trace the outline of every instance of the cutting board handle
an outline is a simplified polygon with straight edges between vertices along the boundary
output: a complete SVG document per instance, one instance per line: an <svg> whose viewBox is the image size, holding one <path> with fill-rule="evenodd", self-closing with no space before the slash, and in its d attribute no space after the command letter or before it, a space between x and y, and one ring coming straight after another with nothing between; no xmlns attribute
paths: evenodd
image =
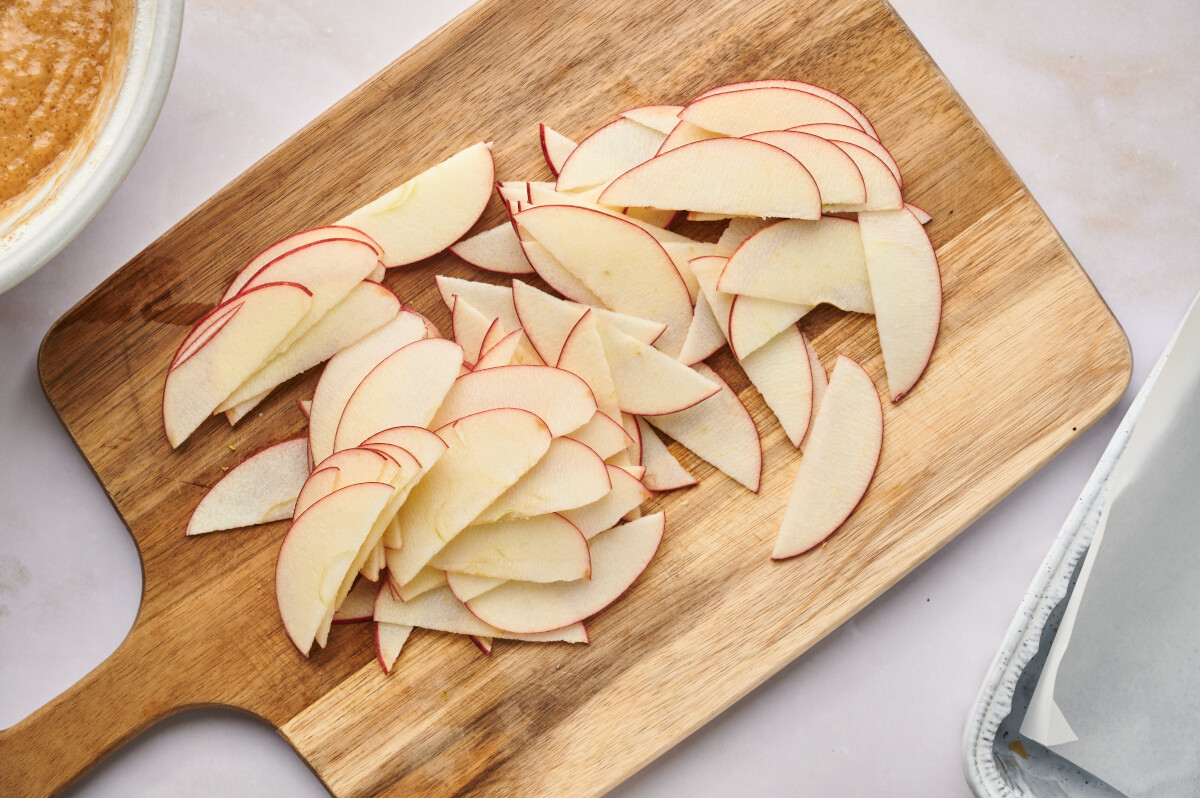
<svg viewBox="0 0 1200 798"><path fill-rule="evenodd" d="M18 724L0 732L0 790L7 796L46 796L58 794L91 767L158 720L189 705L189 691L184 685L186 666L180 668L182 655L159 624L146 623L142 612L133 629L117 650L84 678Z"/></svg>

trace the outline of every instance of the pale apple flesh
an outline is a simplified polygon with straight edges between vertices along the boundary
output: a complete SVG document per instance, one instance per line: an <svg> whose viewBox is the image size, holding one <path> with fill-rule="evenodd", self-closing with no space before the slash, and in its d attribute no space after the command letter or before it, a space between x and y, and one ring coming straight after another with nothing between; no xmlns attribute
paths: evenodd
<svg viewBox="0 0 1200 798"><path fill-rule="evenodd" d="M578 145L574 141L544 124L539 124L539 136L544 159L552 174L557 177L568 157Z"/></svg>
<svg viewBox="0 0 1200 798"><path fill-rule="evenodd" d="M647 468L642 481L648 489L658 492L673 490L697 484L697 479L683 467L644 419L639 419L641 450L641 463Z"/></svg>
<svg viewBox="0 0 1200 798"><path fill-rule="evenodd" d="M666 137L664 133L622 117L599 129L580 142L563 164L557 176L555 189L559 192L587 188L607 183L621 174L653 157Z"/></svg>
<svg viewBox="0 0 1200 798"><path fill-rule="evenodd" d="M229 471L208 492L193 511L186 532L190 536L272 522L291 518L296 501L308 475L307 439L301 438L287 441L267 448L247 459Z"/></svg>
<svg viewBox="0 0 1200 798"><path fill-rule="evenodd" d="M431 559L430 565L435 568L478 576L535 582L556 582L591 578L591 563L587 540L576 527L560 515L549 514L526 518L508 519L468 526Z"/></svg>
<svg viewBox="0 0 1200 798"><path fill-rule="evenodd" d="M525 256L511 223L505 223L458 242L449 248L451 252L473 266L488 271L505 274L528 274L534 272Z"/></svg>

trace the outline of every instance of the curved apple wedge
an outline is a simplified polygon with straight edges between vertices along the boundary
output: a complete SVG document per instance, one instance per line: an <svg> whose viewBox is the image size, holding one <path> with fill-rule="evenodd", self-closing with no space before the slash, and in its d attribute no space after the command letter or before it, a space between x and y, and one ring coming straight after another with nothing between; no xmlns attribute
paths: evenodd
<svg viewBox="0 0 1200 798"><path fill-rule="evenodd" d="M561 349L557 367L575 374L587 383L596 400L598 411L612 417L618 416L620 411L616 390L593 312L589 309L580 319L567 337Z"/></svg>
<svg viewBox="0 0 1200 798"><path fill-rule="evenodd" d="M390 673L414 627L406 625L381 622L377 622L375 632L377 659L385 675Z"/></svg>
<svg viewBox="0 0 1200 798"><path fill-rule="evenodd" d="M337 466L320 468L309 474L296 499L292 515L293 519L297 518L315 502L333 492L337 483L340 471Z"/></svg>
<svg viewBox="0 0 1200 798"><path fill-rule="evenodd" d="M585 444L604 460L631 446L634 442L630 435L625 431L622 425L603 413L597 412L587 423L564 436Z"/></svg>
<svg viewBox="0 0 1200 798"><path fill-rule="evenodd" d="M394 492L393 486L377 483L360 483L335 491L314 504L293 523L280 549L275 576L277 601L286 632L298 649L306 656L327 614L331 614L342 583L351 572L355 559Z"/></svg>
<svg viewBox="0 0 1200 798"><path fill-rule="evenodd" d="M854 144L869 151L885 163L899 186L903 187L902 176L898 166L890 153L877 138L856 128L837 124L813 124L793 128L798 132L804 132L819 136L829 141Z"/></svg>
<svg viewBox="0 0 1200 798"><path fill-rule="evenodd" d="M359 579L354 584L351 590L334 614L333 619L333 624L341 624L363 622L372 619L379 586L371 581L364 579Z"/></svg>
<svg viewBox="0 0 1200 798"><path fill-rule="evenodd" d="M173 448L178 446L243 382L262 365L311 308L312 293L303 286L292 283L273 283L248 290L233 301L241 303L239 309L225 320L215 332L188 356L177 363L167 374L163 397L163 423L168 440Z"/></svg>
<svg viewBox="0 0 1200 798"><path fill-rule="evenodd" d="M812 175L818 186L823 206L839 204L845 205L866 203L867 197L867 187L861 171L852 157L834 143L816 135L801 132L777 130L751 134L745 138L767 143L782 149L800 161Z"/></svg>
<svg viewBox="0 0 1200 798"><path fill-rule="evenodd" d="M514 306L512 291L506 286L499 286L486 283L439 275L434 279L440 295L447 309L453 311L454 296L461 296L474 308L488 318L500 320L502 327L507 330L514 330L522 326Z"/></svg>
<svg viewBox="0 0 1200 798"><path fill-rule="evenodd" d="M793 324L739 362L747 376L760 393L794 446L799 446L809 429L812 412L813 379L809 357L804 339L798 328Z"/></svg>
<svg viewBox="0 0 1200 798"><path fill-rule="evenodd" d="M491 626L473 616L448 588L442 587L427 592L411 600L404 602L396 601L385 591L381 591L375 607L375 620L387 623L397 623L444 632L537 642L557 642L588 643L588 638L582 624L573 624L560 629L537 635L515 635Z"/></svg>
<svg viewBox="0 0 1200 798"><path fill-rule="evenodd" d="M466 262L483 270L505 274L528 274L534 272L525 256L519 240L510 222L505 223L460 241L450 247L450 251Z"/></svg>
<svg viewBox="0 0 1200 798"><path fill-rule="evenodd" d="M891 399L894 403L910 392L923 373L932 355L939 331L942 305L941 277L936 255L918 216L906 209L896 211L864 212L858 216L876 310L876 320Z"/></svg>
<svg viewBox="0 0 1200 798"><path fill-rule="evenodd" d="M580 142L563 164L557 176L556 190L561 192L592 187L606 183L637 165L651 159L666 138L666 134L629 119L622 117L597 130Z"/></svg>
<svg viewBox="0 0 1200 798"><path fill-rule="evenodd" d="M469 526L437 554L430 563L434 568L478 576L543 583L587 579L591 576L591 562L587 540L576 527L560 515L549 514L528 518L505 520Z"/></svg>
<svg viewBox="0 0 1200 798"><path fill-rule="evenodd" d="M542 123L539 127L539 138L545 162L553 175L558 176L566 160L578 145L571 139Z"/></svg>
<svg viewBox="0 0 1200 798"><path fill-rule="evenodd" d="M613 465L606 465L612 487L611 491L598 501L575 509L562 511L561 515L577 527L589 540L600 533L613 527L628 513L637 508L651 497L651 493L641 481L624 469Z"/></svg>
<svg viewBox="0 0 1200 798"><path fill-rule="evenodd" d="M879 396L869 375L851 358L839 356L813 424L787 506L772 556L776 560L798 555L818 545L841 526L859 504L873 477L880 455L883 432L883 414Z"/></svg>
<svg viewBox="0 0 1200 798"><path fill-rule="evenodd" d="M730 136L741 136L764 131L781 130L806 124L831 123L860 127L860 123L846 108L826 97L793 88L771 86L713 93L695 100L678 113L680 118L701 128Z"/></svg>
<svg viewBox="0 0 1200 798"><path fill-rule="evenodd" d="M354 228L340 225L330 225L299 232L278 241L254 257L238 274L227 289L221 301L225 302L240 292L255 275L265 266L284 255L313 243L330 239L347 239L358 240L369 245L379 257L382 253L382 249L376 242L363 232Z"/></svg>
<svg viewBox="0 0 1200 798"><path fill-rule="evenodd" d="M657 156L614 179L599 197L600 204L644 207L761 217L815 219L821 216L821 197L815 180L800 162L786 152L772 145L747 139L717 138L687 144Z"/></svg>
<svg viewBox="0 0 1200 798"><path fill-rule="evenodd" d="M548 450L541 460L481 513L472 524L487 523L508 518L527 518L577 508L601 499L613 488L605 464L598 454L584 444L570 438L562 437L553 440Z"/></svg>
<svg viewBox="0 0 1200 798"><path fill-rule="evenodd" d="M832 101L846 110L869 136L878 138L877 134L866 116L852 103L840 95L826 88L800 81L784 79L762 79L723 85L712 88L697 96L695 101L711 95L741 90L760 88L779 88L794 89L816 95Z"/></svg>
<svg viewBox="0 0 1200 798"><path fill-rule="evenodd" d="M373 238L384 249L381 259L387 267L402 266L421 260L444 250L465 234L482 214L492 194L495 179L494 162L489 144L480 142L463 150L390 191L344 218L338 224L354 227Z"/></svg>
<svg viewBox="0 0 1200 798"><path fill-rule="evenodd" d="M451 387L430 426L437 428L484 411L505 408L519 408L537 416L548 426L553 436L558 437L577 429L589 421L596 411L596 403L586 382L570 372L547 366L503 366L463 375Z"/></svg>
<svg viewBox="0 0 1200 798"><path fill-rule="evenodd" d="M570 626L599 612L625 593L647 567L660 545L665 525L665 514L661 512L612 528L590 540L592 579L571 582L539 583L509 581L469 601L466 607L481 621L506 632L523 634L540 633Z"/></svg>
<svg viewBox="0 0 1200 798"><path fill-rule="evenodd" d="M657 492L673 490L698 484L696 478L683 467L656 434L644 418L639 418L637 422L639 427L641 448L641 464L647 468L642 480L646 487Z"/></svg>
<svg viewBox="0 0 1200 798"><path fill-rule="evenodd" d="M209 491L194 509L185 534L194 535L261 524L290 518L299 493L308 477L307 439L301 438L282 442L259 452L229 471Z"/></svg>
<svg viewBox="0 0 1200 798"><path fill-rule="evenodd" d="M357 446L372 435L385 429L404 426L426 426L431 421L454 384L463 361L463 349L456 343L441 338L430 338L408 344L387 357L364 378L347 402L335 435L334 448L338 450Z"/></svg>
<svg viewBox="0 0 1200 798"><path fill-rule="evenodd" d="M671 133L679 122L678 112L682 110L682 106L668 105L643 106L622 112L620 116L657 131L665 135Z"/></svg>
<svg viewBox="0 0 1200 798"><path fill-rule="evenodd" d="M714 395L720 389L715 383L660 351L616 330L601 325L599 329L621 411L633 415L658 415L677 412L693 406Z"/></svg>

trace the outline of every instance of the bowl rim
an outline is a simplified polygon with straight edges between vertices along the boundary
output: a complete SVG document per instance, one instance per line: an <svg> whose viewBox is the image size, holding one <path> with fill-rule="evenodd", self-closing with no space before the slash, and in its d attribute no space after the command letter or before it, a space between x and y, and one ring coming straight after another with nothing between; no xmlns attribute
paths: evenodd
<svg viewBox="0 0 1200 798"><path fill-rule="evenodd" d="M133 92L128 113L105 123L97 140L113 135L112 143L78 191L59 207L40 211L53 214L49 221L6 254L0 254L0 293L7 291L37 271L70 243L96 215L124 180L139 156L158 118L174 71L182 29L184 0L137 0L138 17L148 8L154 17L145 23L139 18L138 27L144 24L142 45L148 52L140 81L130 84L131 74L127 74L119 95ZM139 31L135 28L133 47L138 48Z"/></svg>

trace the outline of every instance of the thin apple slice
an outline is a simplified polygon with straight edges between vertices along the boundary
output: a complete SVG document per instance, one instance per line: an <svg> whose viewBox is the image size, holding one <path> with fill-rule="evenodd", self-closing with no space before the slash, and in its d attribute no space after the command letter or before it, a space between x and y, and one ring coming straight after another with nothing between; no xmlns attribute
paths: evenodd
<svg viewBox="0 0 1200 798"><path fill-rule="evenodd" d="M724 134L709 131L689 122L680 120L668 135L656 154L660 155L686 145L701 141L725 137Z"/></svg>
<svg viewBox="0 0 1200 798"><path fill-rule="evenodd" d="M760 484L762 460L761 443L753 420L737 395L712 369L703 364L698 364L692 368L701 376L720 386L717 394L693 407L676 413L646 417L648 422L715 467L753 492L757 492Z"/></svg>
<svg viewBox="0 0 1200 798"><path fill-rule="evenodd" d="M349 594L334 614L333 624L357 623L372 620L379 586L372 581L364 579L359 579L354 584Z"/></svg>
<svg viewBox="0 0 1200 798"><path fill-rule="evenodd" d="M387 622L411 622L412 626L457 634L474 635L504 639L515 639L536 642L558 642L587 643L587 636L581 624L574 624L561 629L537 635L515 635L490 626L472 615L448 588L439 588L407 602L396 601L382 592L376 604L375 618Z"/></svg>
<svg viewBox="0 0 1200 798"><path fill-rule="evenodd" d="M291 518L297 497L308 477L307 439L300 438L282 442L260 451L226 473L204 496L193 512L186 531L188 536L267 523Z"/></svg>
<svg viewBox="0 0 1200 798"><path fill-rule="evenodd" d="M416 426L400 426L378 432L365 440L363 446L378 444L392 445L403 449L412 455L418 462L423 470L428 470L446 452L447 444L441 437L425 428Z"/></svg>
<svg viewBox="0 0 1200 798"><path fill-rule="evenodd" d="M461 348L463 352L462 362L472 367L483 351L483 344L493 321L474 308L465 298L456 296L451 312L451 318L454 340Z"/></svg>
<svg viewBox="0 0 1200 798"><path fill-rule="evenodd" d="M471 599L497 587L510 580L490 577L483 577L466 574L447 572L447 585L457 600L464 604Z"/></svg>
<svg viewBox="0 0 1200 798"><path fill-rule="evenodd" d="M813 381L808 353L802 335L796 326L791 326L741 360L740 365L774 414L793 445L799 446L809 428L812 412L812 389Z"/></svg>
<svg viewBox="0 0 1200 798"><path fill-rule="evenodd" d="M308 420L311 415L311 400L297 400L297 407L304 416L306 421Z"/></svg>
<svg viewBox="0 0 1200 798"><path fill-rule="evenodd" d="M369 236L361 231L351 227L334 225L305 230L282 239L256 255L238 274L227 289L221 301L224 302L241 292L248 282L265 266L287 253L326 239L350 239L362 241L373 248L377 256L382 255L382 248Z"/></svg>
<svg viewBox="0 0 1200 798"><path fill-rule="evenodd" d="M728 259L717 256L694 259L691 265L701 284L706 300L709 304L720 330L731 343L731 349L736 357L745 357L789 327L811 310L810 306L781 302L769 299L731 294L719 291L716 286Z"/></svg>
<svg viewBox="0 0 1200 798"><path fill-rule="evenodd" d="M163 397L163 419L165 432L172 447L177 447L247 378L262 365L308 311L311 305L311 292L303 286L292 283L274 283L248 290L235 299L242 306L201 347L167 373Z"/></svg>
<svg viewBox="0 0 1200 798"><path fill-rule="evenodd" d="M666 354L606 325L600 325L599 330L621 410L632 415L658 415L680 411L699 403L714 395L719 389L717 384L703 377Z"/></svg>
<svg viewBox="0 0 1200 798"><path fill-rule="evenodd" d="M545 247L555 259L601 301L602 306L618 312L666 324L667 328L655 344L673 357L679 353L691 322L692 306L689 292L678 270L659 242L640 228L622 219L584 208L565 206L538 206L517 214L513 219L519 228Z"/></svg>
<svg viewBox="0 0 1200 798"><path fill-rule="evenodd" d="M301 653L307 656L320 626L335 601L344 577L358 569L351 567L358 553L394 492L393 486L379 483L360 483L336 491L316 502L294 522L283 542L278 558L275 578L277 599L286 632Z"/></svg>
<svg viewBox="0 0 1200 798"><path fill-rule="evenodd" d="M557 177L556 190L563 191L587 188L607 183L631 168L652 158L666 137L664 133L631 120L622 117L602 127L581 141L578 146L565 161Z"/></svg>
<svg viewBox="0 0 1200 798"><path fill-rule="evenodd" d="M473 524L465 529L433 557L430 564L436 568L478 576L544 583L591 578L591 563L587 540L576 527L560 515L548 514L524 518L500 520L484 524Z"/></svg>
<svg viewBox="0 0 1200 798"><path fill-rule="evenodd" d="M511 633L530 634L560 629L583 620L604 609L629 589L653 558L661 541L666 517L660 512L601 533L590 541L592 578L573 582L537 583L510 581L471 600L467 605L472 614L487 624Z"/></svg>
<svg viewBox="0 0 1200 798"><path fill-rule="evenodd" d="M436 338L420 340L403 347L387 357L366 375L347 402L335 435L334 450L357 446L376 433L389 428L407 426L427 426L434 417L458 376L463 360L462 348L454 342Z"/></svg>
<svg viewBox="0 0 1200 798"><path fill-rule="evenodd" d="M622 413L620 417L621 423L634 442L627 451L630 457L630 463L626 464L618 464L626 467L633 465L640 465L641 459L641 428L638 422L638 417L628 413ZM640 479L640 475L636 475Z"/></svg>
<svg viewBox="0 0 1200 798"><path fill-rule="evenodd" d="M424 259L445 249L464 235L481 216L491 195L495 178L493 157L488 143L480 142L465 149L404 183L346 217L338 223L357 228L372 237L383 249L382 262L389 267L402 266Z"/></svg>
<svg viewBox="0 0 1200 798"><path fill-rule="evenodd" d="M613 489L600 500L576 509L564 511L560 514L575 525L589 540L598 534L614 526L626 515L651 498L651 493L641 481L624 469L613 465L606 466Z"/></svg>
<svg viewBox="0 0 1200 798"><path fill-rule="evenodd" d="M899 183L888 168L885 162L872 152L855 144L833 141L835 145L847 153L855 162L863 177L866 188L866 201L862 203L830 203L824 206L827 213L855 212L873 210L900 210L903 205Z"/></svg>
<svg viewBox="0 0 1200 798"><path fill-rule="evenodd" d="M518 280L513 280L512 298L519 319L518 326L524 328L532 344L546 363L557 363L567 337L589 310L587 305L566 301L541 291ZM599 324L608 324L644 343L652 344L660 338L667 327L662 323L594 307L590 311Z"/></svg>
<svg viewBox="0 0 1200 798"><path fill-rule="evenodd" d="M407 625L377 622L375 635L377 659L385 675L389 674L394 667L403 647L414 627Z"/></svg>
<svg viewBox="0 0 1200 798"><path fill-rule="evenodd" d="M595 398L598 411L610 417L616 417L620 412L616 390L594 315L589 309L583 315L567 337L562 347L557 367L575 374L587 383Z"/></svg>
<svg viewBox="0 0 1200 798"><path fill-rule="evenodd" d="M179 346L168 370L172 370L183 362L215 335L240 309L242 304L241 299L235 297L233 301L225 301L210 311L198 321Z"/></svg>
<svg viewBox="0 0 1200 798"><path fill-rule="evenodd" d="M718 289L729 293L742 294L802 305L832 304L844 310L870 314L874 311L861 234L857 222L835 217L824 217L817 222L783 221L767 226L747 239L731 256L718 281Z"/></svg>
<svg viewBox="0 0 1200 798"><path fill-rule="evenodd" d="M480 350L481 355L490 349L506 336L506 332L497 318L490 323L481 343Z"/></svg>
<svg viewBox="0 0 1200 798"><path fill-rule="evenodd" d="M739 217L732 219L717 241L713 254L729 258L745 240L773 222L768 219Z"/></svg>
<svg viewBox="0 0 1200 798"><path fill-rule="evenodd" d="M828 386L828 375L808 337L802 334L803 341L808 355L813 382L812 409L812 419L817 414ZM812 426L811 422L804 438L798 448L803 452L812 433Z"/></svg>
<svg viewBox="0 0 1200 798"><path fill-rule="evenodd" d="M675 222L682 211L670 210L662 210L651 208L624 208L624 215L630 219L640 221L652 226L665 229Z"/></svg>
<svg viewBox="0 0 1200 798"><path fill-rule="evenodd" d="M906 202L903 206L912 213L922 225L925 225L932 221L932 217L929 213L917 206Z"/></svg>
<svg viewBox="0 0 1200 798"><path fill-rule="evenodd" d="M856 128L837 124L814 124L796 127L791 129L800 132L804 132L819 136L831 142L840 142L853 144L868 150L886 164L899 186L903 188L903 181L900 170L893 157L877 138Z"/></svg>
<svg viewBox="0 0 1200 798"><path fill-rule="evenodd" d="M508 365L546 365L531 344L524 330L518 329L504 337L482 355L474 370L480 370Z"/></svg>
<svg viewBox="0 0 1200 798"><path fill-rule="evenodd" d="M547 424L553 436L559 437L579 428L589 421L596 410L595 401L587 384L577 376L566 371L546 366L506 366L466 374L455 382L435 416L430 426L435 429L481 412L501 408L518 408L532 413Z"/></svg>
<svg viewBox="0 0 1200 798"><path fill-rule="evenodd" d="M638 419L641 445L641 461L646 469L642 482L649 489L658 492L673 490L697 484L697 479L683 467L644 419Z"/></svg>
<svg viewBox="0 0 1200 798"><path fill-rule="evenodd" d="M633 440L617 421L598 411L587 423L564 436L578 441L594 451L601 458L606 459L625 449L633 444Z"/></svg>
<svg viewBox="0 0 1200 798"><path fill-rule="evenodd" d="M859 122L845 108L826 97L791 88L767 87L740 90L711 94L695 100L678 113L680 118L701 128L730 136L742 136L763 131L782 130L806 124L831 123L860 127Z"/></svg>
<svg viewBox="0 0 1200 798"><path fill-rule="evenodd" d="M441 297L448 310L453 310L453 296L462 296L473 307L489 319L499 319L505 330L514 330L522 326L513 303L513 295L509 287L439 275L435 279Z"/></svg>
<svg viewBox="0 0 1200 798"><path fill-rule="evenodd" d="M382 539L375 544L365 562L359 570L359 574L366 580L371 583L378 583L381 571L386 567L385 550ZM333 622L336 622L336 610L335 615Z"/></svg>
<svg viewBox="0 0 1200 798"><path fill-rule="evenodd" d="M683 106L667 105L649 105L628 110L621 113L622 117L636 122L664 134L670 134L679 122L678 112L682 110Z"/></svg>
<svg viewBox="0 0 1200 798"><path fill-rule="evenodd" d="M720 349L726 342L726 337L706 297L701 293L695 306L694 317L682 350L678 358L682 364L689 366L704 360Z"/></svg>
<svg viewBox="0 0 1200 798"><path fill-rule="evenodd" d="M402 587L397 588L394 597L402 601L409 601L425 592L447 585L447 575L445 571L431 566L426 566L419 571L417 575ZM397 550L385 549L385 552L390 559Z"/></svg>
<svg viewBox="0 0 1200 798"><path fill-rule="evenodd" d="M854 159L835 143L816 135L795 131L769 131L747 135L748 139L760 141L779 147L800 161L812 175L818 186L823 206L861 204L867 202L867 186L862 174Z"/></svg>
<svg viewBox="0 0 1200 798"><path fill-rule="evenodd" d="M363 282L377 264L377 254L373 246L356 239L324 239L291 251L266 265L246 283L243 292L265 284L289 282L305 286L313 294L310 309L277 347L275 355L284 352L348 295L354 287Z"/></svg>
<svg viewBox="0 0 1200 798"><path fill-rule="evenodd" d="M599 500L609 492L612 486L605 464L598 454L583 444L570 438L562 437L553 440L547 452L540 461L473 520L471 524L482 524L507 519L528 518L577 508ZM443 566L447 570L467 571L467 569Z"/></svg>
<svg viewBox="0 0 1200 798"><path fill-rule="evenodd" d="M475 635L468 636L484 656L490 657L494 646L494 638Z"/></svg>
<svg viewBox="0 0 1200 798"><path fill-rule="evenodd" d="M541 243L531 239L522 241L522 246L529 262L537 274L554 290L572 302L598 307L604 307L603 300L597 295L580 279L569 270Z"/></svg>
<svg viewBox="0 0 1200 798"><path fill-rule="evenodd" d="M699 292L699 285L689 266L689 261L697 257L715 255L715 244L699 242L663 242L661 245L676 266L688 289L693 305L698 300Z"/></svg>
<svg viewBox="0 0 1200 798"><path fill-rule="evenodd" d="M877 139L878 137L868 118L852 103L845 98L829 89L800 81L781 79L764 79L723 85L708 90L694 99L700 99L715 94L747 89L762 88L784 88L795 89L817 95L838 104L848 112L868 135Z"/></svg>
<svg viewBox="0 0 1200 798"><path fill-rule="evenodd" d="M394 558L389 559L389 568L396 583L402 586L410 580L452 539L542 458L550 446L551 430L543 420L528 411L507 407L473 413L439 429L438 434L448 443L448 449L411 492L395 519L402 546ZM476 373L486 375L506 371L502 368ZM530 369L536 367L506 367L510 369Z"/></svg>
<svg viewBox="0 0 1200 798"><path fill-rule="evenodd" d="M539 124L539 135L543 156L548 167L554 176L558 176L564 163L578 145L572 140L544 124Z"/></svg>
<svg viewBox="0 0 1200 798"><path fill-rule="evenodd" d="M451 252L470 264L484 270L505 274L528 274L534 272L525 256L512 225L506 222L496 227L459 241L449 248Z"/></svg>
<svg viewBox="0 0 1200 798"><path fill-rule="evenodd" d="M315 502L333 492L339 476L339 469L334 466L321 468L313 471L307 478L296 499L292 515L293 519L297 518Z"/></svg>
<svg viewBox="0 0 1200 798"><path fill-rule="evenodd" d="M662 225L624 214L617 208L599 204L591 199L586 198L586 194L578 193L557 192L552 187L536 183L530 183L527 188L530 195L529 204L534 206L549 205L567 205L589 209L626 220L650 234L658 241L666 243L695 243L692 239L664 228ZM587 193L599 196L599 190Z"/></svg>
<svg viewBox="0 0 1200 798"><path fill-rule="evenodd" d="M940 273L936 255L919 219L906 208L896 211L859 213L859 223L876 311L876 320L891 399L896 402L909 393L925 371L937 340L942 310L942 290Z"/></svg>
<svg viewBox="0 0 1200 798"><path fill-rule="evenodd" d="M859 504L873 477L880 455L883 433L883 416L879 395L870 377L856 362L845 356L839 356L825 396L813 422L813 429L792 489L772 556L776 560L795 556L815 547L841 526Z"/></svg>
<svg viewBox="0 0 1200 798"><path fill-rule="evenodd" d="M816 219L821 215L821 198L816 182L800 162L777 147L748 139L718 138L688 144L657 156L614 179L598 199L603 204L723 213L739 216Z"/></svg>
<svg viewBox="0 0 1200 798"><path fill-rule="evenodd" d="M403 310L396 318L357 343L343 350L328 361L317 384L312 401L309 428L310 451L316 463L333 454L336 432L346 404L363 379L388 356L405 346L429 336L430 327L424 317L410 310Z"/></svg>
<svg viewBox="0 0 1200 798"><path fill-rule="evenodd" d="M346 297L323 316L302 336L289 347L261 367L217 408L218 413L233 410L238 418L243 417L275 388L295 376L327 360L393 320L400 312L401 306L395 294L385 287L364 281L353 288Z"/></svg>

